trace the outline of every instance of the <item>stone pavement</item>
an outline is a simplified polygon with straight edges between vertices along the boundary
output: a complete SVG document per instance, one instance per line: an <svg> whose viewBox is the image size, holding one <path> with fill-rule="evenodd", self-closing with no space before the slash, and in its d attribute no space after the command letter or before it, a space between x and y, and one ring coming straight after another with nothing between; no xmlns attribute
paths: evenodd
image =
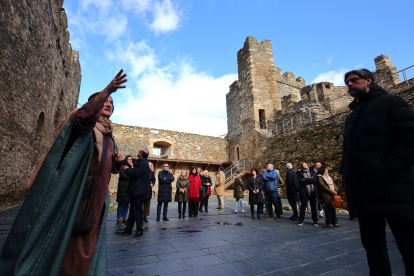
<svg viewBox="0 0 414 276"><path fill-rule="evenodd" d="M250 220L249 207L245 199L245 214L240 213L234 214L234 199L225 199L225 213L218 213L215 209L217 200L211 197L208 214L202 213L196 218L178 219L177 203L173 202L169 204L169 221L156 222L156 199L152 200L149 223L144 223L145 230L144 236L137 238L116 235L116 213L110 213L107 222L108 260L108 275L267 275L368 275L368 268L364 251L359 237L358 222L348 220L347 214L338 213L340 228L325 228L322 220L319 227L314 227L308 215L302 227L287 219L292 213L285 211L281 221ZM394 275L404 275L404 266L391 232L387 229L388 248ZM0 212L0 246L2 246L19 207Z"/></svg>

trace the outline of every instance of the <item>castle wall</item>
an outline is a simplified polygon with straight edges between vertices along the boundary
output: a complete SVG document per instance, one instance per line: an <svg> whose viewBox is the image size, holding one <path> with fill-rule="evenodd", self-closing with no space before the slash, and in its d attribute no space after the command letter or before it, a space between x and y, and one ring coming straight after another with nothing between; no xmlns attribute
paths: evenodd
<svg viewBox="0 0 414 276"><path fill-rule="evenodd" d="M62 8L63 0L57 1L40 0L31 1L4 0L0 5L0 76L0 107L2 111L0 115L0 174L0 209L18 203L22 201L27 181L52 142L58 127L58 122L72 110L77 104L81 79L81 70L78 58L78 52L72 50L67 29L67 18L65 12Z"/></svg>
<svg viewBox="0 0 414 276"><path fill-rule="evenodd" d="M238 134L239 133L240 123L240 104L239 100L240 86L239 81L235 81L231 86L230 84L230 91L226 96L227 121L228 129L228 137L232 137Z"/></svg>

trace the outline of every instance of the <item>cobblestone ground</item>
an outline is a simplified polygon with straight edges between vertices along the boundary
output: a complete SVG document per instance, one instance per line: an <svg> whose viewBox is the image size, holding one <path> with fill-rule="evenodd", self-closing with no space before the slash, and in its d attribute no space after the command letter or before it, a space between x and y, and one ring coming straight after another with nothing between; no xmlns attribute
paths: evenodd
<svg viewBox="0 0 414 276"><path fill-rule="evenodd" d="M340 228L325 228L322 218L318 227L314 227L308 214L302 227L287 219L293 213L284 211L281 221L252 220L248 211L250 207L245 200L245 213L234 213L234 199L225 199L225 213L219 213L215 210L217 199L211 198L208 213L202 213L196 218L178 219L177 202L170 203L168 213L170 221L156 222L156 199L152 199L149 223L144 223L145 230L144 236L137 238L116 235L116 213L110 213L107 222L108 258L108 275L272 275L369 275L365 252L359 238L358 221L349 221L347 214L338 213ZM394 275L404 275L404 267L392 234L388 228L387 234L389 254ZM18 207L0 212L0 246L2 246L18 210Z"/></svg>

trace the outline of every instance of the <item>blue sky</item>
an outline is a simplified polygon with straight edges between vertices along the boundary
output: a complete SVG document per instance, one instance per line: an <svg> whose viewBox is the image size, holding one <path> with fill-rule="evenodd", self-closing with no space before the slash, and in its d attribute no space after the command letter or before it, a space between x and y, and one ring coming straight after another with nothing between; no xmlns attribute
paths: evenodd
<svg viewBox="0 0 414 276"><path fill-rule="evenodd" d="M414 64L413 35L414 18L411 13L414 7L414 1L307 1L201 0L197 1L161 0L94 0L68 1L63 4L68 16L72 48L79 51L82 70L82 81L79 103L85 103L89 95L104 88L121 67L128 73L128 88L113 94L116 109L111 119L116 123L218 136L227 132L225 96L231 83L237 79L237 51L242 47L247 36L254 36L260 41L267 39L272 41L275 65L304 78L307 84L320 81L330 81L343 86L342 77L345 70L363 67L375 71L374 58L381 54L388 55L399 71Z"/></svg>

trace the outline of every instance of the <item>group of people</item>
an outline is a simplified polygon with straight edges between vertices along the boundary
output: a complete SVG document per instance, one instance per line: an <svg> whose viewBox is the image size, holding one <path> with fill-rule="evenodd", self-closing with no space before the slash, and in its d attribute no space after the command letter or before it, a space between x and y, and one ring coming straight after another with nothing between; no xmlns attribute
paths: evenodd
<svg viewBox="0 0 414 276"><path fill-rule="evenodd" d="M149 150L139 149L137 162L133 163L129 155L121 168L125 158L116 145L113 135L113 125L110 118L114 110L114 102L111 95L119 89L125 88L126 76L121 69L105 89L90 96L87 103L80 108L72 111L63 121L54 142L27 185L28 194L17 215L0 254L0 267L4 275L103 275L107 274L106 224L109 202L108 184L111 173L121 173L125 195L119 194L120 205L117 224L126 223L125 229L119 230L119 234L131 234L135 223L137 228L136 237L142 236L142 224L148 214L155 178L147 158ZM346 119L343 146L343 155L340 170L351 216L358 219L362 244L366 250L367 259L371 275L393 275L387 249L386 226L390 227L404 263L406 275L414 275L414 190L414 110L405 100L398 96L390 94L375 83L373 73L366 69L348 71L343 77L349 94L355 100L349 105L351 112ZM317 225L317 200L325 209L327 226L337 226L334 208L328 204L336 192L335 183L325 167L312 168L303 162L297 172L293 171L292 164L287 164L286 191L294 213L291 219L302 225L306 207L309 201L313 222ZM196 217L203 207L207 212L208 198L212 190L211 178L194 168L189 174L182 172L177 183L176 199L178 203L181 218L185 217L186 202L189 202L189 216ZM270 163L260 176L257 169L252 169L247 184L252 215L254 219L254 205L257 205L257 219L266 201L270 220L273 216L273 204L276 211L276 219L280 218L281 210L278 189L279 175ZM159 221L162 206L164 219L168 221L167 214L174 179L166 164L158 175L159 195L156 217ZM218 201L217 210L224 211L224 174L221 167L214 188ZM300 217L296 204L300 200ZM238 203L243 204L237 192ZM129 204L129 215L126 219Z"/></svg>
<svg viewBox="0 0 414 276"><path fill-rule="evenodd" d="M147 161L147 151L143 148L139 154L137 163L141 164L141 158L148 167L148 171L134 163L133 165L133 159L130 155L126 156L120 173L117 192L117 199L118 205L116 226L122 226L126 224L126 228L117 232L119 234L131 234L135 221L137 225L137 231L134 237L138 237L142 235L142 221L148 222L147 218L150 211L150 202L152 197L153 189L157 179L154 174L154 167L152 163ZM176 189L174 201L178 203L178 219L185 218L186 211L188 202L188 215L190 218L198 216L199 212L208 212L208 206L209 198L213 190L213 183L208 171L200 168L191 168L189 175L186 170L182 170L176 182ZM168 216L168 205L172 200L172 184L175 180L174 176L169 170L169 166L166 162L158 174L157 222L161 220L161 209L164 221L169 221ZM224 182L225 178L223 172L224 168L220 166L214 187L214 191L218 199L218 207L215 209L220 212L224 212ZM136 182L137 176L143 176L143 181ZM144 177L148 174L148 183L145 183ZM136 185L141 185L138 192ZM127 220L128 209L130 210L128 219ZM139 194L139 200L136 199Z"/></svg>

